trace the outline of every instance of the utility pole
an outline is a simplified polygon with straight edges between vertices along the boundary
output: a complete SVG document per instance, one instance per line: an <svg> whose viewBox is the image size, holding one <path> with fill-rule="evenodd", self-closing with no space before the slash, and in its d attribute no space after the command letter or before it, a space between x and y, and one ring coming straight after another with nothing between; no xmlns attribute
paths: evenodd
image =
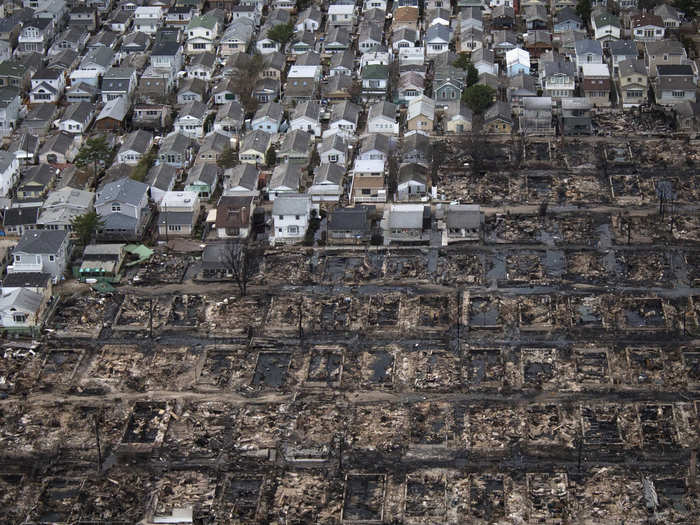
<svg viewBox="0 0 700 525"><path fill-rule="evenodd" d="M153 337L153 300L151 297L149 300L149 338L152 339Z"/></svg>

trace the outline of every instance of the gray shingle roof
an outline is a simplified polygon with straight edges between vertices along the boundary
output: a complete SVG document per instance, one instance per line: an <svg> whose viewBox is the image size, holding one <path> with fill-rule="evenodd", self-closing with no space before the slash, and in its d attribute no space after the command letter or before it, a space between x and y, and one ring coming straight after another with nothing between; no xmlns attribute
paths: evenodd
<svg viewBox="0 0 700 525"><path fill-rule="evenodd" d="M153 139L153 135L150 131L139 129L127 135L119 151L119 152L134 151L143 154L149 150Z"/></svg>
<svg viewBox="0 0 700 525"><path fill-rule="evenodd" d="M43 295L25 288L19 288L8 294L0 297L0 311L4 311L13 308L17 310L34 313L37 312L43 300Z"/></svg>
<svg viewBox="0 0 700 525"><path fill-rule="evenodd" d="M215 164L203 162L205 163L196 163L189 171L185 184L188 185L193 184L198 182L202 182L210 186L214 185L218 178L219 169Z"/></svg>
<svg viewBox="0 0 700 525"><path fill-rule="evenodd" d="M328 183L339 185L341 184L345 173L343 167L337 164L320 164L314 171L313 185Z"/></svg>
<svg viewBox="0 0 700 525"><path fill-rule="evenodd" d="M146 184L127 178L125 178L106 184L97 194L95 205L97 207L105 203L112 201L117 201L138 206L148 189Z"/></svg>
<svg viewBox="0 0 700 525"><path fill-rule="evenodd" d="M107 102L97 117L97 121L106 118L110 118L119 121L123 121L128 112L129 106L127 99L123 95Z"/></svg>
<svg viewBox="0 0 700 525"><path fill-rule="evenodd" d="M233 187L240 186L251 191L256 189L259 175L257 169L251 164L245 163L226 170L225 174L228 181L228 186Z"/></svg>
<svg viewBox="0 0 700 525"><path fill-rule="evenodd" d="M298 189L300 184L301 176L301 168L293 164L282 164L275 167L269 184L270 189L274 190L275 188L286 187L293 189Z"/></svg>
<svg viewBox="0 0 700 525"><path fill-rule="evenodd" d="M281 195L274 200L272 212L273 215L306 215L309 209L310 203L310 197L306 195L294 194L289 195Z"/></svg>
<svg viewBox="0 0 700 525"><path fill-rule="evenodd" d="M177 170L175 167L165 163L162 163L157 166L155 166L149 171L145 181L150 187L165 191L171 190L173 186L173 182L177 176Z"/></svg>
<svg viewBox="0 0 700 525"><path fill-rule="evenodd" d="M68 235L65 230L31 230L25 232L14 249L14 253L45 254L56 254Z"/></svg>
<svg viewBox="0 0 700 525"><path fill-rule="evenodd" d="M62 118L63 121L69 120L73 120L80 123L86 122L88 118L91 114L93 110L94 105L88 102L82 101L83 102L73 103L68 106Z"/></svg>

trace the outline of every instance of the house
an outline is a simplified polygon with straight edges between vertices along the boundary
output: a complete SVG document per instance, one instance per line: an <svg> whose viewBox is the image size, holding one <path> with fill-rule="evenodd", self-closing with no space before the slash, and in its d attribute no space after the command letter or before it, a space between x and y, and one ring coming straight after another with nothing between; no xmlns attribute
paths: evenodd
<svg viewBox="0 0 700 525"><path fill-rule="evenodd" d="M371 238L371 229L370 206L360 206L353 208L342 208L333 210L329 216L326 230L327 236L326 242L331 245L346 244L361 244L369 242Z"/></svg>
<svg viewBox="0 0 700 525"><path fill-rule="evenodd" d="M411 243L426 242L430 240L432 216L430 206L421 204L393 204L385 210L382 225L384 232L384 244L388 245L392 243L411 242Z"/></svg>
<svg viewBox="0 0 700 525"><path fill-rule="evenodd" d="M393 32L391 37L392 43L392 48L396 53L401 49L417 47L420 47L419 38L419 32L415 29L403 27Z"/></svg>
<svg viewBox="0 0 700 525"><path fill-rule="evenodd" d="M335 27L337 28L330 29L326 38L324 41L324 52L332 54L341 52L351 48L351 35L347 28L343 27Z"/></svg>
<svg viewBox="0 0 700 525"><path fill-rule="evenodd" d="M358 40L357 41L358 50L363 54L371 52L382 46L383 35L382 30L378 25L362 23L359 28Z"/></svg>
<svg viewBox="0 0 700 525"><path fill-rule="evenodd" d="M675 105L674 109L676 116L677 129L685 131L693 131L698 129L698 121L700 114L700 109L697 102L684 101Z"/></svg>
<svg viewBox="0 0 700 525"><path fill-rule="evenodd" d="M255 21L245 18L234 20L225 30L221 38L218 48L219 54L223 57L227 57L239 52L245 53L249 48L255 29Z"/></svg>
<svg viewBox="0 0 700 525"><path fill-rule="evenodd" d="M426 32L424 40L426 49L426 56L433 56L447 51L451 40L451 31L448 26L440 24L435 24L430 26Z"/></svg>
<svg viewBox="0 0 700 525"><path fill-rule="evenodd" d="M592 103L587 97L575 97L573 98L565 98L561 100L560 125L561 133L566 136L573 135L590 135L592 132Z"/></svg>
<svg viewBox="0 0 700 525"><path fill-rule="evenodd" d="M122 243L108 243L103 244L91 244L85 247L82 256L82 262L79 269L79 277L81 281L91 278L103 278L114 279L119 277L120 271L125 258L126 253L125 248L126 244Z"/></svg>
<svg viewBox="0 0 700 525"><path fill-rule="evenodd" d="M298 14L295 27L295 32L301 32L306 31L315 32L319 30L322 22L322 14L320 9L316 5L311 5Z"/></svg>
<svg viewBox="0 0 700 525"><path fill-rule="evenodd" d="M8 60L0 63L0 87L13 87L23 92L29 85L30 87L32 73L26 64L12 60Z"/></svg>
<svg viewBox="0 0 700 525"><path fill-rule="evenodd" d="M348 145L345 139L340 134L336 134L325 137L318 148L321 163L337 163L342 166L346 166L350 159Z"/></svg>
<svg viewBox="0 0 700 525"><path fill-rule="evenodd" d="M95 120L94 129L104 131L110 130L114 131L122 129L124 126L126 118L130 108L130 104L126 97L119 97L107 102L102 109Z"/></svg>
<svg viewBox="0 0 700 525"><path fill-rule="evenodd" d="M303 54L314 50L316 46L316 38L313 32L304 31L304 32L296 34L293 40L289 45L288 50L291 54L296 55Z"/></svg>
<svg viewBox="0 0 700 525"><path fill-rule="evenodd" d="M541 55L553 49L552 39L552 35L549 31L541 30L529 30L526 34L524 40L524 46L526 51L530 54L530 58L532 62L538 61Z"/></svg>
<svg viewBox="0 0 700 525"><path fill-rule="evenodd" d="M63 71L59 71L51 69L45 68L36 73L32 78L31 85L30 99L31 103L55 103L59 101L62 96L65 85L65 79Z"/></svg>
<svg viewBox="0 0 700 525"><path fill-rule="evenodd" d="M254 98L261 104L272 102L279 99L280 95L281 87L280 81L272 78L262 78L257 81L253 91Z"/></svg>
<svg viewBox="0 0 700 525"><path fill-rule="evenodd" d="M270 201L276 200L280 195L294 193L298 193L301 187L302 168L295 164L287 163L275 166L268 184L268 197Z"/></svg>
<svg viewBox="0 0 700 525"><path fill-rule="evenodd" d="M662 40L660 41L647 41L644 43L645 49L644 58L648 73L651 78L656 78L656 65L679 65L688 62L686 51L681 42L674 40Z"/></svg>
<svg viewBox="0 0 700 525"><path fill-rule="evenodd" d="M292 113L290 121L290 130L303 130L315 137L320 137L321 133L320 114L321 110L320 105L316 102L307 101L297 104Z"/></svg>
<svg viewBox="0 0 700 525"><path fill-rule="evenodd" d="M278 133L283 119L284 111L281 104L274 102L269 102L262 105L256 112L251 122L252 130L261 130L270 133Z"/></svg>
<svg viewBox="0 0 700 525"><path fill-rule="evenodd" d="M135 31L140 31L152 35L156 34L163 22L164 15L163 10L160 6L139 6L134 11L134 19L133 26Z"/></svg>
<svg viewBox="0 0 700 525"><path fill-rule="evenodd" d="M514 113L518 115L520 114L523 106L523 101L525 98L537 96L537 90L534 76L527 74L520 74L509 78L509 83L506 96L507 100L511 105Z"/></svg>
<svg viewBox="0 0 700 525"><path fill-rule="evenodd" d="M4 331L33 329L39 327L43 321L42 319L48 299L48 293L38 293L27 288L17 288L10 292L3 291L0 297L0 327Z"/></svg>
<svg viewBox="0 0 700 525"><path fill-rule="evenodd" d="M16 56L37 52L43 55L47 51L49 43L55 31L55 22L50 18L38 18L38 17L26 21L23 25L18 37L18 44L15 52Z"/></svg>
<svg viewBox="0 0 700 525"><path fill-rule="evenodd" d="M203 80L199 78L184 78L180 84L180 88L177 94L177 103L180 105L184 105L191 102L202 102L206 101L207 95L207 83Z"/></svg>
<svg viewBox="0 0 700 525"><path fill-rule="evenodd" d="M270 242L274 245L280 243L295 243L301 241L304 237L308 228L311 214L312 201L310 196L297 194L283 195L273 201L272 214L274 230Z"/></svg>
<svg viewBox="0 0 700 525"><path fill-rule="evenodd" d="M647 103L648 83L648 74L643 60L635 58L619 62L619 69L617 79L619 87L618 94L622 102L623 108L636 107Z"/></svg>
<svg viewBox="0 0 700 525"><path fill-rule="evenodd" d="M429 20L428 27L435 25L443 25L449 27L451 26L451 10L447 8L438 7L427 11L427 20Z"/></svg>
<svg viewBox="0 0 700 525"><path fill-rule="evenodd" d="M55 168L46 164L40 164L38 165L29 167L23 174L22 178L19 183L16 194L18 199L37 199L41 200L55 182L58 170Z"/></svg>
<svg viewBox="0 0 700 525"><path fill-rule="evenodd" d="M421 74L413 71L408 71L400 75L398 86L398 99L402 104L425 94L425 79Z"/></svg>
<svg viewBox="0 0 700 525"><path fill-rule="evenodd" d="M234 238L245 239L250 235L252 227L252 219L255 206L253 196L241 195L223 195L219 200L216 210L216 219L215 226L218 239L227 239Z"/></svg>
<svg viewBox="0 0 700 525"><path fill-rule="evenodd" d="M136 69L131 67L111 67L103 76L101 89L102 93L102 100L104 103L119 97L124 97L130 100L137 85L137 76Z"/></svg>
<svg viewBox="0 0 700 525"><path fill-rule="evenodd" d="M41 295L48 294L50 295L53 288L53 279L51 274L39 272L18 272L7 274L2 281L2 294L7 295L18 290L25 289Z"/></svg>
<svg viewBox="0 0 700 525"><path fill-rule="evenodd" d="M296 129L298 130L292 130L286 133L277 152L277 156L280 161L298 164L304 166L308 165L311 161L311 157L313 141L313 136L305 131Z"/></svg>
<svg viewBox="0 0 700 525"><path fill-rule="evenodd" d="M663 40L665 35L665 23L661 17L650 12L644 11L638 14L630 16L630 23L631 35L634 40L638 42L646 42L656 40Z"/></svg>
<svg viewBox="0 0 700 525"><path fill-rule="evenodd" d="M105 184L97 193L95 203L95 209L103 221L103 227L98 233L98 237L128 240L139 240L150 219L151 214L148 204L148 185L129 178L124 178L119 180Z"/></svg>
<svg viewBox="0 0 700 525"><path fill-rule="evenodd" d="M509 50L516 48L518 44L517 38L511 30L494 30L492 33L493 42L492 49L496 55L502 57Z"/></svg>
<svg viewBox="0 0 700 525"><path fill-rule="evenodd" d="M484 115L484 124L483 128L486 133L493 134L511 134L513 126L512 110L509 104L501 101L498 101L489 108L486 111Z"/></svg>
<svg viewBox="0 0 700 525"><path fill-rule="evenodd" d="M350 196L353 202L386 202L387 198L387 191L385 177L385 168L386 162L382 160L358 160L354 162L353 169L352 183L350 191Z"/></svg>
<svg viewBox="0 0 700 525"><path fill-rule="evenodd" d="M98 93L98 89L94 86L80 81L78 84L70 87L66 90L66 99L68 103L86 102L90 103L94 103Z"/></svg>
<svg viewBox="0 0 700 525"><path fill-rule="evenodd" d="M544 95L556 99L573 97L575 88L575 68L574 64L558 57L555 61L547 61L542 64L544 67L540 69L540 83L542 87Z"/></svg>
<svg viewBox="0 0 700 525"><path fill-rule="evenodd" d="M217 132L230 137L236 136L243 131L245 113L241 104L235 101L231 101L221 105L217 111L213 129Z"/></svg>
<svg viewBox="0 0 700 525"><path fill-rule="evenodd" d="M31 108L22 122L21 121L20 131L28 131L38 136L42 136L46 134L54 121L56 116L58 107L53 104L34 104Z"/></svg>
<svg viewBox="0 0 700 525"><path fill-rule="evenodd" d="M373 103L369 108L367 120L367 133L379 133L397 136L399 135L399 124L396 119L398 109L398 105L386 101Z"/></svg>
<svg viewBox="0 0 700 525"><path fill-rule="evenodd" d="M529 75L530 71L530 53L520 48L516 48L506 52L505 56L507 72L507 77L512 77L521 73Z"/></svg>
<svg viewBox="0 0 700 525"><path fill-rule="evenodd" d="M164 137L159 146L158 153L158 159L161 164L166 164L178 168L184 168L188 166L191 161L193 153L193 142L191 138L184 134L174 131Z"/></svg>
<svg viewBox="0 0 700 525"><path fill-rule="evenodd" d="M669 4L662 3L653 8L653 14L660 17L662 19L664 27L668 30L678 29L680 27L682 19L680 12Z"/></svg>
<svg viewBox="0 0 700 525"><path fill-rule="evenodd" d="M400 166L398 173L396 201L401 201L420 200L429 195L429 175L428 168L420 164L414 163L407 163Z"/></svg>
<svg viewBox="0 0 700 525"><path fill-rule="evenodd" d="M420 11L418 5L412 6L398 6L394 8L393 16L391 22L391 31L393 32L403 28L418 30L420 15Z"/></svg>
<svg viewBox="0 0 700 525"><path fill-rule="evenodd" d="M208 14L193 17L187 26L186 31L186 48L185 52L190 55L207 52L216 52L215 43L220 31L219 21L215 16Z"/></svg>
<svg viewBox="0 0 700 525"><path fill-rule="evenodd" d="M355 70L354 53L350 50L346 50L342 52L333 54L330 59L329 74L332 77L338 75L345 75L352 76Z"/></svg>
<svg viewBox="0 0 700 525"><path fill-rule="evenodd" d="M523 100L523 111L520 117L520 132L525 135L550 135L554 134L555 130L552 119L553 115L552 97L529 97Z"/></svg>
<svg viewBox="0 0 700 525"><path fill-rule="evenodd" d="M265 165L267 159L267 155L271 145L272 139L271 135L261 130L252 130L244 136L239 148L239 161L243 163L258 164Z"/></svg>
<svg viewBox="0 0 700 525"><path fill-rule="evenodd" d="M172 191L178 177L177 168L168 164L163 163L152 167L149 171L144 181L149 187L150 199L159 205L168 191Z"/></svg>
<svg viewBox="0 0 700 525"><path fill-rule="evenodd" d="M151 37L145 33L139 32L131 32L123 37L120 49L120 54L144 53L151 45Z"/></svg>
<svg viewBox="0 0 700 525"><path fill-rule="evenodd" d="M154 43L150 56L150 65L160 71L164 71L172 73L176 73L181 70L183 61L182 51L182 47L177 40L159 40Z"/></svg>
<svg viewBox="0 0 700 525"><path fill-rule="evenodd" d="M187 136L194 138L202 138L205 133L204 126L208 116L209 112L207 105L202 102L194 101L184 105L178 114L178 116L174 123L174 129Z"/></svg>
<svg viewBox="0 0 700 525"><path fill-rule="evenodd" d="M343 192L343 182L345 170L341 165L337 164L321 164L315 168L313 181L311 186L307 192L311 197L313 203L328 202L339 202L341 196Z"/></svg>
<svg viewBox="0 0 700 525"><path fill-rule="evenodd" d="M304 66L292 65L288 72L284 95L285 102L295 102L308 101L316 98L317 87L321 79L322 74L322 70L321 66Z"/></svg>
<svg viewBox="0 0 700 525"><path fill-rule="evenodd" d="M119 43L121 39L120 35L114 32L102 29L96 34L89 39L86 47L89 49L93 49L97 47L108 47L114 50L117 48Z"/></svg>
<svg viewBox="0 0 700 525"><path fill-rule="evenodd" d="M250 196L257 197L260 193L258 189L259 171L256 167L250 164L240 164L232 168L225 170L224 175L224 195L239 196Z"/></svg>
<svg viewBox="0 0 700 525"><path fill-rule="evenodd" d="M484 220L484 215L479 205L471 204L451 204L447 207L444 220L447 243L461 242L466 241L480 241L483 232Z"/></svg>
<svg viewBox="0 0 700 525"><path fill-rule="evenodd" d="M472 131L473 115L473 111L460 101L454 101L449 103L446 107L444 114L445 123L444 127L447 133L463 133Z"/></svg>
<svg viewBox="0 0 700 525"><path fill-rule="evenodd" d="M372 64L364 67L361 72L362 90L363 97L368 98L383 98L386 94L389 82L389 71L386 65Z"/></svg>
<svg viewBox="0 0 700 525"><path fill-rule="evenodd" d="M84 31L78 28L68 28L58 37L55 40L48 51L48 56L55 56L65 50L72 50L78 53L82 52L86 45L88 40L88 34Z"/></svg>
<svg viewBox="0 0 700 525"><path fill-rule="evenodd" d="M638 56L638 51L635 42L630 40L622 40L609 42L607 47L610 57L610 64L611 64L614 76L618 75L619 65L622 61L631 60L637 60Z"/></svg>
<svg viewBox="0 0 700 525"><path fill-rule="evenodd" d="M21 100L19 95L19 91L15 88L8 87L0 88L0 137L5 137L13 133L16 128L18 123L21 105Z"/></svg>
<svg viewBox="0 0 700 525"><path fill-rule="evenodd" d="M66 267L70 253L70 240L68 234L65 230L31 230L23 233L18 243L13 249L12 258L12 264L7 267L7 273L50 273L54 282L58 282L62 277Z"/></svg>
<svg viewBox="0 0 700 525"><path fill-rule="evenodd" d="M328 7L328 27L336 28L342 26L347 26L352 27L356 21L355 4L333 4Z"/></svg>
<svg viewBox="0 0 700 525"><path fill-rule="evenodd" d="M166 102L174 87L173 77L169 71L158 69L150 66L142 73L137 90L137 96L140 101L147 102Z"/></svg>
<svg viewBox="0 0 700 525"><path fill-rule="evenodd" d="M672 106L687 101L696 103L697 77L689 63L679 65L656 65L656 77L654 85L654 92L657 104Z"/></svg>
<svg viewBox="0 0 700 525"><path fill-rule="evenodd" d="M22 206L11 208L4 210L3 225L3 229L6 236L21 236L27 231L36 229L39 216L41 210L41 206Z"/></svg>
<svg viewBox="0 0 700 525"><path fill-rule="evenodd" d="M495 30L512 30L515 24L515 12L513 6L503 5L498 5L493 8L491 13L492 29ZM478 30L483 32L483 24L480 18L476 19L468 20L466 25L462 25L462 27L473 27Z"/></svg>
<svg viewBox="0 0 700 525"><path fill-rule="evenodd" d="M59 123L59 129L66 132L76 134L82 134L87 131L94 117L94 105L84 101L70 104L66 109Z"/></svg>
<svg viewBox="0 0 700 525"><path fill-rule="evenodd" d="M224 152L231 149L231 141L229 136L216 131L212 131L206 135L202 141L200 148L198 152L196 162L206 162L217 163Z"/></svg>
<svg viewBox="0 0 700 525"><path fill-rule="evenodd" d="M357 105L347 101L343 101L334 105L329 122L329 128L323 134L324 138L329 135L337 133L348 136L353 136L356 132L361 109Z"/></svg>
<svg viewBox="0 0 700 525"><path fill-rule="evenodd" d="M149 152L153 143L153 135L150 131L139 129L128 134L125 138L117 154L117 162L129 165L137 165L142 158Z"/></svg>
<svg viewBox="0 0 700 525"><path fill-rule="evenodd" d="M21 165L33 164L37 161L39 149L39 137L29 132L23 132L18 135L9 146L7 151L15 156Z"/></svg>
<svg viewBox="0 0 700 525"><path fill-rule="evenodd" d="M582 69L582 90L588 100L592 103L594 107L610 107L610 73L607 64L583 64Z"/></svg>
<svg viewBox="0 0 700 525"><path fill-rule="evenodd" d="M192 235L195 225L199 216L200 209L198 196L195 192L181 191L167 191L163 196L158 207L159 212L158 217L158 232L160 236L165 236L166 240L170 236L188 236Z"/></svg>
<svg viewBox="0 0 700 525"><path fill-rule="evenodd" d="M51 164L64 164L73 162L78 150L74 135L61 131L49 137L40 149L39 156L39 162Z"/></svg>
<svg viewBox="0 0 700 525"><path fill-rule="evenodd" d="M295 60L296 65L304 66L311 65L316 66L321 65L321 57L319 53L314 51L311 51L297 56Z"/></svg>
<svg viewBox="0 0 700 525"><path fill-rule="evenodd" d="M125 10L115 10L112 16L107 23L107 25L110 31L120 34L124 34L130 27L133 21L133 13Z"/></svg>
<svg viewBox="0 0 700 525"><path fill-rule="evenodd" d="M426 167L431 167L433 159L431 142L429 137L421 133L413 133L404 137L401 148L401 163L415 163L420 164Z"/></svg>
<svg viewBox="0 0 700 525"><path fill-rule="evenodd" d="M523 17L525 20L527 30L543 30L547 29L548 21L547 11L545 5L531 5L524 8Z"/></svg>
<svg viewBox="0 0 700 525"><path fill-rule="evenodd" d="M435 102L426 96L422 96L409 101L406 116L406 128L411 131L421 131L431 133L434 127L435 111Z"/></svg>
<svg viewBox="0 0 700 525"><path fill-rule="evenodd" d="M191 167L185 182L184 190L197 193L200 199L210 199L215 192L219 181L220 170L216 164L207 162L200 162Z"/></svg>
<svg viewBox="0 0 700 525"><path fill-rule="evenodd" d="M281 44L278 42L268 37L268 33L275 27L269 23L267 23L262 26L258 34L255 46L258 53L265 55L281 51Z"/></svg>
<svg viewBox="0 0 700 525"><path fill-rule="evenodd" d="M72 86L82 82L98 88L102 77L110 67L114 59L115 53L111 48L104 46L100 46L95 48L88 50L78 67L70 73L70 79Z"/></svg>
<svg viewBox="0 0 700 525"><path fill-rule="evenodd" d="M224 77L215 84L212 90L212 97L215 105L221 105L232 101L236 101L240 102L240 98L238 94L238 90L239 82L238 82L232 78Z"/></svg>
<svg viewBox="0 0 700 525"><path fill-rule="evenodd" d="M217 66L216 55L213 53L205 51L193 56L186 67L187 76L190 78L199 78L208 82L211 81Z"/></svg>
<svg viewBox="0 0 700 525"><path fill-rule="evenodd" d="M73 219L91 210L94 202L95 194L91 192L68 187L50 192L44 202L37 222L38 228L46 230L64 230L71 231Z"/></svg>
<svg viewBox="0 0 700 525"><path fill-rule="evenodd" d="M331 103L336 103L345 100L349 100L354 89L353 81L349 76L341 75L337 75L332 77L325 83L321 85L322 98L327 100Z"/></svg>
<svg viewBox="0 0 700 525"><path fill-rule="evenodd" d="M574 8L568 6L556 12L553 19L553 30L554 34L572 30L575 31L581 31L585 29L582 19L577 14Z"/></svg>
<svg viewBox="0 0 700 525"><path fill-rule="evenodd" d="M593 36L595 40L603 43L606 47L612 42L620 40L621 36L621 28L620 19L616 16L606 11L601 11L592 14L591 19L591 25L593 32Z"/></svg>

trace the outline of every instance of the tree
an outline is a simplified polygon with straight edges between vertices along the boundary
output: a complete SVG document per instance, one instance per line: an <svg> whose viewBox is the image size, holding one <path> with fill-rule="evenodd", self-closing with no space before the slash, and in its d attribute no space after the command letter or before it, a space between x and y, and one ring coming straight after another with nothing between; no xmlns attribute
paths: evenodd
<svg viewBox="0 0 700 525"><path fill-rule="evenodd" d="M468 88L475 85L479 82L479 73L475 66L470 62L467 66L466 70L467 72L466 85Z"/></svg>
<svg viewBox="0 0 700 525"><path fill-rule="evenodd" d="M82 168L92 165L95 176L98 172L98 165L103 166L108 164L112 156L112 150L105 136L101 135L91 138L89 138L81 148L74 160L75 165Z"/></svg>
<svg viewBox="0 0 700 525"><path fill-rule="evenodd" d="M253 93L255 86L260 75L264 68L264 61L261 54L257 53L250 57L250 58L240 70L240 74L234 88L244 109L248 114L253 113L257 110L258 102Z"/></svg>
<svg viewBox="0 0 700 525"><path fill-rule="evenodd" d="M95 233L104 227L104 221L100 215L94 210L75 217L71 221L71 227L77 238L80 245L84 246L90 243Z"/></svg>
<svg viewBox="0 0 700 525"><path fill-rule="evenodd" d="M290 23L286 24L279 24L275 26L269 31L267 36L272 40L278 43L283 47L290 41L294 34L294 26Z"/></svg>
<svg viewBox="0 0 700 525"><path fill-rule="evenodd" d="M228 242L222 248L222 261L228 274L230 273L238 286L241 297L245 297L247 293L247 285L253 275L255 270L252 252L247 245L243 243Z"/></svg>
<svg viewBox="0 0 700 525"><path fill-rule="evenodd" d="M592 8L592 4L591 0L578 0L576 7L576 12L581 19L582 19L584 24L590 23L590 19Z"/></svg>
<svg viewBox="0 0 700 525"><path fill-rule="evenodd" d="M217 164L220 168L225 169L231 168L236 164L237 158L235 153L231 147L229 146L222 152L217 161Z"/></svg>
<svg viewBox="0 0 700 525"><path fill-rule="evenodd" d="M139 161L136 167L132 173L131 172L130 178L137 181L142 182L146 179L148 173L155 161L156 155L155 151L152 149L142 157Z"/></svg>
<svg viewBox="0 0 700 525"><path fill-rule="evenodd" d="M473 112L477 114L481 114L491 106L495 92L491 87L483 84L476 84L464 90L462 97L462 99Z"/></svg>
<svg viewBox="0 0 700 525"><path fill-rule="evenodd" d="M686 17L693 18L695 17L700 7L698 4L697 0L674 0L672 3L673 7L680 11L684 13Z"/></svg>
<svg viewBox="0 0 700 525"><path fill-rule="evenodd" d="M466 71L467 68L470 63L470 59L469 54L465 53L466 52L461 52L453 63L452 66L462 69Z"/></svg>
<svg viewBox="0 0 700 525"><path fill-rule="evenodd" d="M276 162L276 150L272 147L270 147L266 153L265 158L265 165L268 167L272 168L275 166Z"/></svg>

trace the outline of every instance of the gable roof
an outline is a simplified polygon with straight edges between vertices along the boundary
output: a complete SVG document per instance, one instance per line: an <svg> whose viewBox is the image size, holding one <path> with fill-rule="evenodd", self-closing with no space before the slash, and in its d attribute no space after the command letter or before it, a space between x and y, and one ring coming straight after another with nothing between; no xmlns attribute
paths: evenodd
<svg viewBox="0 0 700 525"><path fill-rule="evenodd" d="M396 114L398 106L397 105L387 101L383 101L374 103L370 106L367 119L369 121L379 117L385 117L395 122L396 118Z"/></svg>
<svg viewBox="0 0 700 525"><path fill-rule="evenodd" d="M138 206L148 189L147 185L129 178L123 178L116 181L106 184L97 192L95 204L96 207L111 201L117 201L133 205Z"/></svg>
<svg viewBox="0 0 700 525"><path fill-rule="evenodd" d="M253 196L232 196L224 195L219 200L217 207L216 222L215 224L216 228L235 228L246 227L250 222L250 210L253 205Z"/></svg>
<svg viewBox="0 0 700 525"><path fill-rule="evenodd" d="M92 113L94 105L85 101L75 103L71 103L67 108L61 120L65 121L69 120L73 120L77 122L86 122Z"/></svg>
<svg viewBox="0 0 700 525"><path fill-rule="evenodd" d="M264 118L266 117L278 122L281 122L283 114L283 106L276 102L268 102L259 107L254 116L253 121Z"/></svg>
<svg viewBox="0 0 700 525"><path fill-rule="evenodd" d="M129 104L126 97L121 96L107 102L99 114L96 120L101 120L106 118L110 118L120 122L124 120L129 110Z"/></svg>
<svg viewBox="0 0 700 525"><path fill-rule="evenodd" d="M304 216L309 212L310 206L310 196L302 194L287 194L278 196L273 202L272 213L273 216L284 215L297 215Z"/></svg>
<svg viewBox="0 0 700 525"><path fill-rule="evenodd" d="M287 162L286 164L277 165L274 169L269 184L270 189L273 190L276 188L286 187L297 191L300 185L302 167Z"/></svg>
<svg viewBox="0 0 700 525"><path fill-rule="evenodd" d="M359 118L360 111L360 107L353 103L348 101L343 101L335 105L334 105L330 120L330 122L335 122L339 120L346 120L350 122L357 123Z"/></svg>
<svg viewBox="0 0 700 525"><path fill-rule="evenodd" d="M188 175L185 182L186 185L202 182L213 187L219 176L219 169L217 165L209 162L201 162L195 164L189 171Z"/></svg>
<svg viewBox="0 0 700 525"><path fill-rule="evenodd" d="M13 250L16 253L45 254L56 254L68 236L68 232L64 230L30 230L24 232L20 240Z"/></svg>
<svg viewBox="0 0 700 525"><path fill-rule="evenodd" d="M342 152L347 153L348 149L348 144L340 135L334 134L323 139L319 147L319 153L322 154L332 150L336 150Z"/></svg>
<svg viewBox="0 0 700 525"><path fill-rule="evenodd" d="M345 172L342 166L335 164L322 163L314 169L314 174L313 185L328 183L337 185L341 185Z"/></svg>
<svg viewBox="0 0 700 525"><path fill-rule="evenodd" d="M279 149L280 154L297 152L302 153L307 153L311 150L312 136L306 131L295 129L285 134L281 145Z"/></svg>
<svg viewBox="0 0 700 525"><path fill-rule="evenodd" d="M18 288L7 294L0 296L0 311L5 311L12 309L30 313L37 313L45 296L26 288Z"/></svg>
<svg viewBox="0 0 700 525"><path fill-rule="evenodd" d="M191 138L178 131L174 131L164 137L159 146L159 153L165 153L163 152L174 151L180 153L185 151L193 142Z"/></svg>
<svg viewBox="0 0 700 525"><path fill-rule="evenodd" d="M251 164L245 163L226 170L225 175L229 182L229 187L235 187L239 186L251 191L256 190L259 176L258 170Z"/></svg>
<svg viewBox="0 0 700 525"><path fill-rule="evenodd" d="M144 155L149 150L153 140L153 134L149 131L141 129L138 129L127 135L118 152L135 151Z"/></svg>
<svg viewBox="0 0 700 525"><path fill-rule="evenodd" d="M252 150L264 154L270 146L272 136L262 130L257 129L249 132L244 136L239 150L241 154L249 150Z"/></svg>
<svg viewBox="0 0 700 525"><path fill-rule="evenodd" d="M319 103L312 101L305 101L300 103L294 109L291 117L293 121L294 120L302 117L306 117L314 121L318 121L319 120L321 108Z"/></svg>

